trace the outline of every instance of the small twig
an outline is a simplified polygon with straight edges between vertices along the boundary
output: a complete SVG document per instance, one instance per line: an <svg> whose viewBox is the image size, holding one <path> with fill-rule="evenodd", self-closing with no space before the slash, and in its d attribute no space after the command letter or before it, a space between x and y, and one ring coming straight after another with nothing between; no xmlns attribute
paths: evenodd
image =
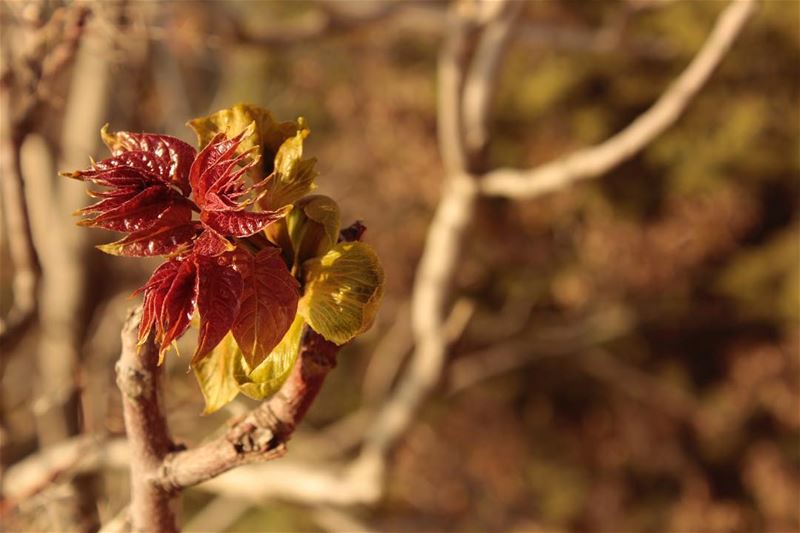
<svg viewBox="0 0 800 533"><path fill-rule="evenodd" d="M413 421L414 414L441 377L449 343L446 328L450 289L461 253L462 241L471 221L477 197L479 168L474 166L478 155L465 143L463 93L473 61L473 42L479 37L478 48L494 46L506 42L506 35L487 30L497 23L501 32L510 32L513 25L500 22L513 19L518 12L514 2L502 2L490 6L491 19L482 20L463 12L456 4L450 21L448 36L441 52L439 66L439 141L447 176L443 193L427 235L424 251L417 270L412 298L412 325L415 347L411 360L394 393L381 408L372 427L366 437L362 453L353 468L371 472L367 479L382 472L387 453ZM483 102L474 102L486 113L490 106ZM492 68L478 70L477 77L496 70ZM498 50L490 54L498 62L503 53ZM494 91L488 90L479 93L488 98ZM486 123L481 116L479 122Z"/></svg>
<svg viewBox="0 0 800 533"><path fill-rule="evenodd" d="M410 308L407 302L403 302L395 312L391 326L380 339L372 351L376 356L370 358L362 383L362 390L363 402L368 405L374 404L385 397L398 373L407 355L413 347L413 341L411 337Z"/></svg>
<svg viewBox="0 0 800 533"><path fill-rule="evenodd" d="M586 352L576 360L579 369L599 380L619 390L639 402L653 406L657 410L677 419L692 421L699 410L698 401L689 393L683 389L630 365L626 364L612 354L603 349L597 348Z"/></svg>
<svg viewBox="0 0 800 533"><path fill-rule="evenodd" d="M392 326L373 350L376 356L371 359L363 381L362 390L365 404L370 405L382 400L387 396L393 384L408 353L412 350L414 343L411 332L409 305L404 302L397 312ZM475 304L470 300L464 298L457 300L445 322L444 329L448 344L452 344L459 339L469 323L475 311Z"/></svg>
<svg viewBox="0 0 800 533"><path fill-rule="evenodd" d="M708 80L734 42L754 8L754 0L733 0L719 17L715 26L702 48L684 71L658 100L655 104L626 128L599 145L585 149L530 170L499 169L487 174L482 183L481 193L492 196L505 196L515 198L533 198L562 188L576 181L599 177L643 149L667 129L674 124Z"/></svg>

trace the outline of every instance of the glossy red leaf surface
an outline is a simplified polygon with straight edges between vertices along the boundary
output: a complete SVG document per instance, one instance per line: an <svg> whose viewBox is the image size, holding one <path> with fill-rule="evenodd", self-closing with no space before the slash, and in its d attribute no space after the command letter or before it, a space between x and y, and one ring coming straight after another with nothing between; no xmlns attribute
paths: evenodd
<svg viewBox="0 0 800 533"><path fill-rule="evenodd" d="M198 236L193 245L193 253L198 256L218 256L235 249L235 244L222 235L211 229L206 227L202 233Z"/></svg>
<svg viewBox="0 0 800 533"><path fill-rule="evenodd" d="M177 192L162 185L153 185L137 193L130 198L121 195L103 200L90 208L94 212L100 213L93 218L80 221L80 225L103 228L121 232L136 232L145 230L164 222L177 225L188 223L191 219L192 214L191 205L181 196Z"/></svg>
<svg viewBox="0 0 800 533"><path fill-rule="evenodd" d="M200 318L200 328L197 348L192 360L192 364L199 362L220 342L230 329L239 312L243 283L241 274L233 268L232 264L223 257L212 258L199 256L195 260L197 267L197 308Z"/></svg>
<svg viewBox="0 0 800 533"><path fill-rule="evenodd" d="M195 201L201 210L201 219L204 224L218 233L227 236L240 238L250 236L260 231L269 224L283 216L283 212L249 212L244 209L254 202L253 194L261 190L260 186L245 188L244 177L257 162L252 152L236 153L247 131L231 139L227 139L222 135L217 135L198 155L190 171L190 179Z"/></svg>
<svg viewBox="0 0 800 533"><path fill-rule="evenodd" d="M195 158L196 151L192 146L177 138L171 136L145 133L118 132L110 136L104 132L104 136L114 156L127 152L138 151L152 154L150 165L157 175L163 179L175 185L186 195L191 191L188 178L190 167Z"/></svg>
<svg viewBox="0 0 800 533"><path fill-rule="evenodd" d="M201 220L209 227L221 234L242 238L250 236L262 230L271 223L283 217L284 211L276 212L216 211L204 211L201 216Z"/></svg>
<svg viewBox="0 0 800 533"><path fill-rule="evenodd" d="M137 290L134 294L144 292L143 314L139 329L139 337L142 343L155 325L157 329L156 334L157 339L162 336L160 316L165 297L171 286L180 265L178 261L171 260L160 265L154 272L144 287Z"/></svg>
<svg viewBox="0 0 800 533"><path fill-rule="evenodd" d="M253 256L237 239L249 238L248 250L260 246L256 234L285 215L285 211L246 211L264 192L268 179L247 187L244 178L251 179L258 160L255 150L241 151L241 144L252 132L252 126L232 139L220 133L199 153L183 141L169 136L123 132L109 133L104 129L101 133L112 154L109 158L91 164L91 168L66 175L103 187L89 192L98 201L76 213L85 218L78 224L126 233L122 239L98 247L104 252L115 255L134 256L164 255L172 258L157 269L140 292L144 292L144 314L139 335L143 339L154 329L162 353L187 330L196 309L200 316L200 334L193 362L201 361L233 328L247 348L248 361L255 365L269 354L292 323L297 310L298 286L276 249L271 248ZM199 212L199 220L192 220L194 210Z"/></svg>
<svg viewBox="0 0 800 533"><path fill-rule="evenodd" d="M194 236L202 230L197 222L190 222L179 225L163 224L145 230L132 233L120 240L115 242L98 246L100 250L111 255L138 257L144 257L162 255L173 255L184 249L188 248Z"/></svg>
<svg viewBox="0 0 800 533"><path fill-rule="evenodd" d="M164 353L172 342L180 337L189 326L196 304L196 283L197 269L195 263L190 260L180 261L180 265L164 298L160 316L160 330L163 334L159 340L161 344L160 354Z"/></svg>
<svg viewBox="0 0 800 533"><path fill-rule="evenodd" d="M195 200L201 207L204 203L206 193L222 172L231 167L233 161L242 161L241 156L237 156L236 151L244 136L240 135L232 139L228 139L222 134L218 134L212 140L197 156L190 169L189 179Z"/></svg>
<svg viewBox="0 0 800 533"><path fill-rule="evenodd" d="M243 254L240 264L244 286L243 287L240 310L231 330L237 343L241 349L250 368L253 369L266 358L280 341L292 323L296 314L299 295L299 285L289 272L278 248L271 247L260 251L257 255Z"/></svg>
<svg viewBox="0 0 800 533"><path fill-rule="evenodd" d="M118 133L116 137L130 143L139 140L143 147L153 146L153 153L139 150L125 151L118 146L113 157L93 164L90 170L74 172L68 176L108 187L105 191L94 192L93 196L101 198L97 203L81 210L77 213L88 217L78 224L131 233L125 240L105 246L104 251L121 255L151 255L171 253L175 247L166 245L182 243L187 232L186 227L170 233L167 226L184 226L191 222L192 204L181 192L170 185L176 181L184 180L183 186L188 187L188 163L185 158L194 156L194 149L188 145L170 150L167 141L157 140L158 136L127 136ZM156 228L155 237L147 242L155 245L142 245L143 240L150 236L149 230Z"/></svg>

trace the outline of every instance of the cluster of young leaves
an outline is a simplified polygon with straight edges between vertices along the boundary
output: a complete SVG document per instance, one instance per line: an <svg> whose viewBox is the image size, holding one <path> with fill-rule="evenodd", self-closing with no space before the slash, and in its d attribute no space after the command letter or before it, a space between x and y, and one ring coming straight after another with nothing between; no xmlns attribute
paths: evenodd
<svg viewBox="0 0 800 533"><path fill-rule="evenodd" d="M188 122L198 135L199 151L179 139L164 135L100 131L112 155L84 170L63 174L104 187L88 193L99 201L76 213L84 217L78 224L126 233L121 240L98 247L109 255L166 257L138 293L143 293L143 317L139 332L141 344L152 334L162 356L194 323L199 327L197 345L191 363L206 401L205 413L213 412L232 400L239 392L258 400L273 394L286 379L297 358L306 326L338 345L344 344L370 327L382 296L383 272L375 252L360 240L362 225L341 231L338 204L329 197L309 194L315 189L315 158L303 159L303 142L309 133L302 119L295 122L277 122L266 109L242 104Z"/></svg>

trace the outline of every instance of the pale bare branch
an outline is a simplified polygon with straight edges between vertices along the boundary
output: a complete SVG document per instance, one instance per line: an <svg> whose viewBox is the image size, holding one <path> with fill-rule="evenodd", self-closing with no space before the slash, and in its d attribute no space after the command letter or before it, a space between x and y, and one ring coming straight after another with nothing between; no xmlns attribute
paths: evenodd
<svg viewBox="0 0 800 533"><path fill-rule="evenodd" d="M708 80L734 42L754 8L754 0L733 0L719 17L705 44L689 65L653 106L622 131L597 146L585 149L530 170L498 169L487 174L481 185L481 192L486 195L519 198L533 198L563 188L577 181L599 177L643 149L667 129L674 124Z"/></svg>
<svg viewBox="0 0 800 533"><path fill-rule="evenodd" d="M489 140L489 120L496 90L498 86L498 74L509 42L513 34L514 26L525 2L510 2L506 8L501 10L496 17L485 29L473 57L467 78L464 85L462 107L465 146L468 152L473 155L472 170L482 171L485 164L485 153Z"/></svg>
<svg viewBox="0 0 800 533"><path fill-rule="evenodd" d="M396 389L379 410L374 424L368 431L361 454L349 470L349 475L359 477L362 483L371 483L373 491L379 492L388 452L410 425L420 405L441 378L449 342L446 325L451 285L461 253L462 240L471 220L477 195L476 169L472 165L476 158L465 143L463 121L463 89L471 69L473 39L480 37L479 47L492 48L506 41L506 36L493 33L489 37L485 28L491 28L499 20L514 16L516 8L513 2L494 3L488 11L490 19L481 19L480 14L460 11L460 6L455 6L448 27L448 35L440 55L439 71L439 133L440 149L447 174L441 199L429 228L422 257L418 266L412 297L412 329L415 347L411 360ZM503 32L509 32L512 24L499 24ZM495 61L499 60L501 53L487 53ZM490 107L475 101L485 113ZM489 89L479 93L487 97L493 93ZM480 68L475 75L480 77L487 72ZM361 495L356 488L352 494Z"/></svg>

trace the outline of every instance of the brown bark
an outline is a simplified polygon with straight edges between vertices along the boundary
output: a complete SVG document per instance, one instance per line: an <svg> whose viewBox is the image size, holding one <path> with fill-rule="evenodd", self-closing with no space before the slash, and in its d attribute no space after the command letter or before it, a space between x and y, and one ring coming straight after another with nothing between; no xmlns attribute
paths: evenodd
<svg viewBox="0 0 800 533"><path fill-rule="evenodd" d="M316 397L329 371L335 367L339 346L327 341L308 328L303 338L299 360L279 392L233 424L225 434L194 449L175 452L166 458L157 481L163 489L172 492L194 485L217 476L237 466L254 462L263 462L281 457L286 451L286 443Z"/></svg>
<svg viewBox="0 0 800 533"><path fill-rule="evenodd" d="M179 532L176 507L177 501L176 494L168 492L153 481L163 460L173 449L161 401L162 367L158 367L158 351L150 337L142 346L137 346L139 323L141 319L141 308L130 313L122 329L122 352L116 367L117 383L122 395L123 411L131 457L130 479L131 495L130 515L133 532Z"/></svg>
<svg viewBox="0 0 800 533"><path fill-rule="evenodd" d="M137 347L138 326L141 319L141 307L130 313L122 331L122 351L117 367L117 383L122 394L123 410L131 457L131 494L130 517L133 531L155 531L168 533L179 530L176 510L177 496L181 490L217 476L226 471L244 464L266 461L280 457L285 453L287 442L313 402L328 373L335 365L339 346L329 342L309 329L305 332L298 361L281 389L272 397L233 424L224 435L191 450L177 450L171 440L161 401L161 369L158 365L158 351L151 338Z"/></svg>

